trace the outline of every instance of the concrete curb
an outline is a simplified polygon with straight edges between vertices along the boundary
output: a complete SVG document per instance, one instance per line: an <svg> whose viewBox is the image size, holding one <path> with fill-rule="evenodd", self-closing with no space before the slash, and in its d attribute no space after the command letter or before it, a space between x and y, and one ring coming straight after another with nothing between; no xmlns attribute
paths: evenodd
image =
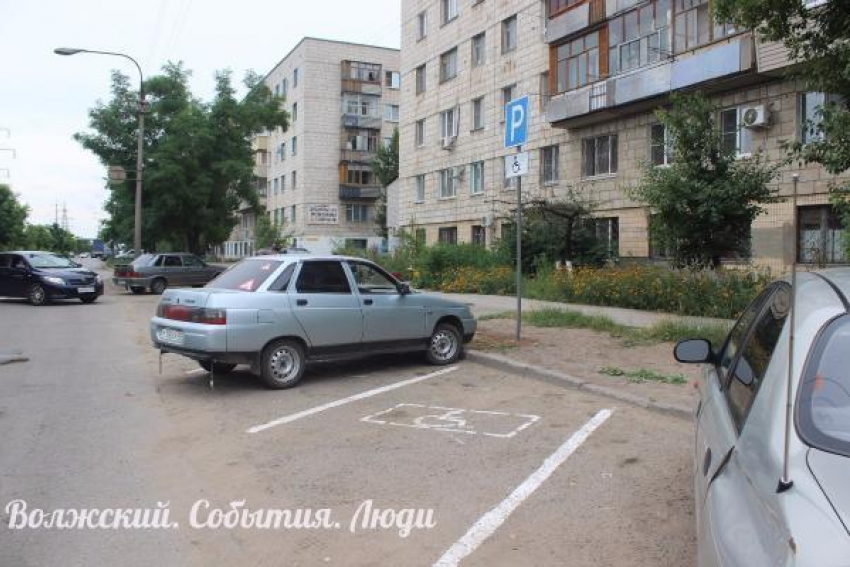
<svg viewBox="0 0 850 567"><path fill-rule="evenodd" d="M679 405L656 402L644 397L621 391L615 388L597 384L553 370L515 360L501 355L472 350L466 350L466 360L522 376L534 378L560 385L565 385L614 399L652 411L661 413L689 421L693 420L693 409Z"/></svg>

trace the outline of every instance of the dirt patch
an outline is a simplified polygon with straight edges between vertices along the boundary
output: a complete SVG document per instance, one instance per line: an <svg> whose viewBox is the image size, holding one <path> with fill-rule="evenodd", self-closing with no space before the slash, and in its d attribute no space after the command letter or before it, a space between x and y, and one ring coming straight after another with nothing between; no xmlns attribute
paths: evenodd
<svg viewBox="0 0 850 567"><path fill-rule="evenodd" d="M675 361L672 355L673 343L645 344L625 347L622 339L614 338L607 334L583 329L522 327L523 340L519 347L514 339L515 323L511 320L480 320L475 339L471 345L472 349L488 352L495 352L509 356L519 361L551 369L601 385L614 386L632 394L640 395L653 401L690 407L696 403L697 393L693 385L700 375L699 366L681 364ZM610 376L599 372L605 369L618 368L628 372L643 369L666 375L683 374L687 380L685 384L665 384L652 381L639 382L624 376Z"/></svg>

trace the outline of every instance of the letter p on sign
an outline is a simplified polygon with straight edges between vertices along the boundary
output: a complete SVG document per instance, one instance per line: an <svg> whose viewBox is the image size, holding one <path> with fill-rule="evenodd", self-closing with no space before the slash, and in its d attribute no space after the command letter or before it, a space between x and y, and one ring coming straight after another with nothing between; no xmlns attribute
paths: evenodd
<svg viewBox="0 0 850 567"><path fill-rule="evenodd" d="M505 111L505 134L504 147L507 148L518 146L526 143L528 118L528 97L526 96L511 101L506 104Z"/></svg>

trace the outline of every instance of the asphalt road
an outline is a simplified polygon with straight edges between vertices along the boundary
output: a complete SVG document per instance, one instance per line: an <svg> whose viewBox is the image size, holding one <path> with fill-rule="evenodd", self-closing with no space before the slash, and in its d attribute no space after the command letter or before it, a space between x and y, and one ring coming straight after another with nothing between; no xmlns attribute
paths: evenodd
<svg viewBox="0 0 850 567"><path fill-rule="evenodd" d="M212 392L194 362L172 356L164 358L162 375L147 336L147 321L155 308L156 296L134 296L112 289L96 304L85 306L75 301L36 309L14 300L0 300L0 350L22 350L30 361L0 366L0 566L97 565L161 566L180 565L475 565L488 566L693 565L694 555L690 452L692 436L691 424L567 389L464 362L443 373L411 355L313 367L299 388L288 391L269 391L243 369L218 378ZM15 528L8 502L23 499L29 510L124 509L168 507L172 524L168 529ZM239 526L216 526L217 510L251 510L259 523L274 510L288 510L290 523L277 529Z"/></svg>

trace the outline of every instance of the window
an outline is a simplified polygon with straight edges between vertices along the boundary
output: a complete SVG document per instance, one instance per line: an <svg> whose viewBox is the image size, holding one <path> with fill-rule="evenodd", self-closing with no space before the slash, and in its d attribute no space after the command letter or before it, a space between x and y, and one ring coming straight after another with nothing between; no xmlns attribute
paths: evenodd
<svg viewBox="0 0 850 567"><path fill-rule="evenodd" d="M392 143L392 137L384 137L382 143L384 149L388 149L391 147Z"/></svg>
<svg viewBox="0 0 850 567"><path fill-rule="evenodd" d="M165 256L161 266L168 267L182 267L182 262L180 256Z"/></svg>
<svg viewBox="0 0 850 567"><path fill-rule="evenodd" d="M396 90L400 88L400 73L393 71L385 71L385 86L391 89Z"/></svg>
<svg viewBox="0 0 850 567"><path fill-rule="evenodd" d="M426 124L425 119L421 119L415 122L415 142L417 147L422 147L425 143L425 130Z"/></svg>
<svg viewBox="0 0 850 567"><path fill-rule="evenodd" d="M299 77L299 69L295 68L293 72L293 88L297 88L298 87Z"/></svg>
<svg viewBox="0 0 850 567"><path fill-rule="evenodd" d="M351 185L372 185L374 182L374 176L372 171L370 165L353 163L344 164L342 170L344 175L341 181Z"/></svg>
<svg viewBox="0 0 850 567"><path fill-rule="evenodd" d="M689 50L710 42L712 22L708 0L675 0L675 37L674 46L677 53Z"/></svg>
<svg viewBox="0 0 850 567"><path fill-rule="evenodd" d="M373 265L360 262L356 262L350 261L348 264L353 276L359 292L362 294L397 294L398 290L396 281L392 279L389 275Z"/></svg>
<svg viewBox="0 0 850 567"><path fill-rule="evenodd" d="M508 178L506 176L506 169L505 171L506 164L506 160L503 158L498 159L501 163L502 176L503 190L516 190L516 177Z"/></svg>
<svg viewBox="0 0 850 567"><path fill-rule="evenodd" d="M345 129L345 137L346 135L344 149L349 150L368 152L373 152L377 151L377 132L373 130L357 130Z"/></svg>
<svg viewBox="0 0 850 567"><path fill-rule="evenodd" d="M297 172L295 171L293 171L291 175L292 179L292 183L291 183L293 191L295 188L296 190L297 182Z"/></svg>
<svg viewBox="0 0 850 567"><path fill-rule="evenodd" d="M426 68L425 63L416 68L416 93L417 95L425 92L427 84L426 83Z"/></svg>
<svg viewBox="0 0 850 567"><path fill-rule="evenodd" d="M556 55L557 59L557 86L558 92L562 92L575 89L585 85L599 80L599 32L593 32L557 47Z"/></svg>
<svg viewBox="0 0 850 567"><path fill-rule="evenodd" d="M549 80L550 76L548 71L540 74L539 79L539 101L540 109L545 111L546 108L551 97L549 87Z"/></svg>
<svg viewBox="0 0 850 567"><path fill-rule="evenodd" d="M286 176L284 175L283 174L280 178L280 190L282 194L285 190L286 180Z"/></svg>
<svg viewBox="0 0 850 567"><path fill-rule="evenodd" d="M456 194L454 170L452 167L438 171L439 187L439 194L441 199L455 198Z"/></svg>
<svg viewBox="0 0 850 567"><path fill-rule="evenodd" d="M297 102L294 102L292 106L292 110L291 114L292 120L293 122L297 121L298 113L298 107Z"/></svg>
<svg viewBox="0 0 850 567"><path fill-rule="evenodd" d="M343 97L343 104L344 114L348 115L370 117L380 117L380 109L378 105L379 97L367 95L359 95L345 94Z"/></svg>
<svg viewBox="0 0 850 567"><path fill-rule="evenodd" d="M392 122L399 122L399 105L395 104L386 104L384 108L384 120Z"/></svg>
<svg viewBox="0 0 850 567"><path fill-rule="evenodd" d="M362 250L367 250L368 244L368 239L350 238L345 240L345 247L349 249Z"/></svg>
<svg viewBox="0 0 850 567"><path fill-rule="evenodd" d="M425 200L425 175L420 174L415 177L415 190L414 203L423 203Z"/></svg>
<svg viewBox="0 0 850 567"><path fill-rule="evenodd" d="M719 367L718 378L721 382L720 386L725 387L730 373L729 371L742 348L746 339L747 332L754 321L756 321L767 298L773 293L774 287L772 286L764 290L757 298L752 301L739 318L730 332L722 348L722 353L718 356L719 362Z"/></svg>
<svg viewBox="0 0 850 567"><path fill-rule="evenodd" d="M219 289L225 289L238 290L252 292L261 286L277 269L284 262L269 260L250 260L237 263L210 282L204 287Z"/></svg>
<svg viewBox="0 0 850 567"><path fill-rule="evenodd" d="M456 136L458 131L458 123L455 108L440 112L441 130L441 137L444 139L451 137Z"/></svg>
<svg viewBox="0 0 850 567"><path fill-rule="evenodd" d="M556 184L559 179L559 146L553 145L547 147L541 148L540 152L541 160L541 183L545 185Z"/></svg>
<svg viewBox="0 0 850 567"><path fill-rule="evenodd" d="M421 244L426 244L426 228L417 228L415 231L415 235L414 237L416 241Z"/></svg>
<svg viewBox="0 0 850 567"><path fill-rule="evenodd" d="M484 190L484 161L478 161L470 164L470 194L475 195L482 194Z"/></svg>
<svg viewBox="0 0 850 567"><path fill-rule="evenodd" d="M484 124L483 97L478 97L480 98L473 99L471 103L472 105L472 130L480 130L484 128Z"/></svg>
<svg viewBox="0 0 850 567"><path fill-rule="evenodd" d="M445 24L455 19L458 15L458 0L441 0L441 5L442 23Z"/></svg>
<svg viewBox="0 0 850 567"><path fill-rule="evenodd" d="M605 135L601 136L582 140L582 176L586 177L590 177L602 175L613 174L617 172L617 135Z"/></svg>
<svg viewBox="0 0 850 567"><path fill-rule="evenodd" d="M297 218L296 210L296 205L292 205L290 211L290 221L291 223L295 223Z"/></svg>
<svg viewBox="0 0 850 567"><path fill-rule="evenodd" d="M280 93L282 97L286 98L288 91L288 79L284 78L280 84Z"/></svg>
<svg viewBox="0 0 850 567"><path fill-rule="evenodd" d="M380 84L380 77L381 65L377 64L355 61L348 61L344 63L347 65L349 73L349 78L353 80Z"/></svg>
<svg viewBox="0 0 850 567"><path fill-rule="evenodd" d="M740 432L754 399L765 376L788 314L790 286L783 283L773 287L773 293L768 297L760 315L749 333L740 355L734 365L733 370L724 390L731 416Z"/></svg>
<svg viewBox="0 0 850 567"><path fill-rule="evenodd" d="M444 53L440 57L440 81L443 82L447 81L453 78L457 75L457 47Z"/></svg>
<svg viewBox="0 0 850 567"><path fill-rule="evenodd" d="M669 0L657 0L610 20L608 28L608 48L609 74L614 75L651 64L670 57L670 29L668 20Z"/></svg>
<svg viewBox="0 0 850 567"><path fill-rule="evenodd" d="M619 256L619 221L617 217L606 217L604 218L598 218L594 219L594 227L596 240L597 244L601 246L605 249L607 257L611 258Z"/></svg>
<svg viewBox="0 0 850 567"><path fill-rule="evenodd" d="M294 135L291 141L291 155L296 157L297 153L297 137L295 136Z"/></svg>
<svg viewBox="0 0 850 567"><path fill-rule="evenodd" d="M278 178L273 178L273 192L276 196L277 195L279 191L279 182Z"/></svg>
<svg viewBox="0 0 850 567"><path fill-rule="evenodd" d="M278 161L282 161L285 160L286 154L286 144L287 143L283 142L279 144L277 154Z"/></svg>
<svg viewBox="0 0 850 567"><path fill-rule="evenodd" d="M486 231L484 227L480 225L473 225L471 229L471 240L472 244L480 246L486 246Z"/></svg>
<svg viewBox="0 0 850 567"><path fill-rule="evenodd" d="M448 244L452 245L457 244L457 227L440 227L438 233L438 239L440 244Z"/></svg>
<svg viewBox="0 0 850 567"><path fill-rule="evenodd" d="M364 223L368 221L368 205L352 204L346 204L346 220L350 223Z"/></svg>
<svg viewBox="0 0 850 567"><path fill-rule="evenodd" d="M514 51L517 46L517 16L515 15L502 21L501 29L502 49L503 54Z"/></svg>
<svg viewBox="0 0 850 567"><path fill-rule="evenodd" d="M303 263L296 282L296 292L305 294L316 293L350 294L351 291L347 277L340 261L309 261Z"/></svg>
<svg viewBox="0 0 850 567"><path fill-rule="evenodd" d="M471 44L471 65L474 69L485 64L486 60L486 46L485 33L483 32L472 37Z"/></svg>
<svg viewBox="0 0 850 567"><path fill-rule="evenodd" d="M582 2L584 0L548 0L548 14L550 18L555 16L565 11L572 6L576 5Z"/></svg>
<svg viewBox="0 0 850 567"><path fill-rule="evenodd" d="M511 85L507 86L502 89L502 121L506 120L505 119L506 104L514 99L514 92L516 88L516 83Z"/></svg>
<svg viewBox="0 0 850 567"><path fill-rule="evenodd" d="M800 120L801 134L800 139L802 143L806 143L822 141L824 137L821 127L823 116L823 111L825 107L831 104L839 102L839 97L818 92L808 92L800 94Z"/></svg>
<svg viewBox="0 0 850 567"><path fill-rule="evenodd" d="M744 107L736 108L727 109L720 112L721 138L721 145L722 149L735 155L741 157L751 155L753 143L751 130L742 126L742 119Z"/></svg>
<svg viewBox="0 0 850 567"><path fill-rule="evenodd" d="M417 40L421 40L427 36L427 12L423 11L417 15Z"/></svg>
<svg viewBox="0 0 850 567"><path fill-rule="evenodd" d="M846 260L842 244L842 232L839 219L832 207L828 205L798 207L798 220L797 224L798 236L798 262L802 263L823 264L844 263Z"/></svg>
<svg viewBox="0 0 850 567"><path fill-rule="evenodd" d="M285 292L288 287L297 264L295 262L288 265L268 288L268 291L277 292Z"/></svg>
<svg viewBox="0 0 850 567"><path fill-rule="evenodd" d="M650 162L655 166L665 166L672 163L671 144L667 129L664 124L655 124L650 126Z"/></svg>

